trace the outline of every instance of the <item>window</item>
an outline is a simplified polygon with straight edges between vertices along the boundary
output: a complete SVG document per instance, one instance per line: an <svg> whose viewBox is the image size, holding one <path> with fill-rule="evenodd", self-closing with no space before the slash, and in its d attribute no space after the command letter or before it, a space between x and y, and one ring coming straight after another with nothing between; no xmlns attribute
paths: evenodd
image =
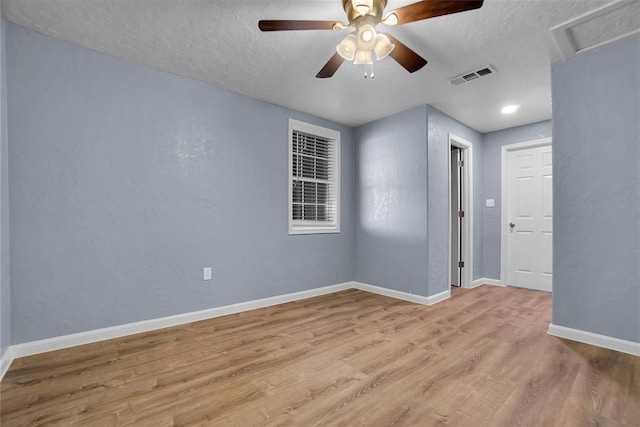
<svg viewBox="0 0 640 427"><path fill-rule="evenodd" d="M339 172L340 132L333 130L289 119L289 234L335 233L340 231L339 222L339 189L340 185Z"/></svg>

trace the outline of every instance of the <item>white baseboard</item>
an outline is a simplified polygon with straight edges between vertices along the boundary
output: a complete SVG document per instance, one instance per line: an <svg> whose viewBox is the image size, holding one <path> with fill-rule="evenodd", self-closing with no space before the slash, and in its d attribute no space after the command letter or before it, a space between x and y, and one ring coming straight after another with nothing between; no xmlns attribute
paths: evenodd
<svg viewBox="0 0 640 427"><path fill-rule="evenodd" d="M427 297L428 303L428 305L432 305L450 298L451 297L451 293L450 289L446 289L448 290Z"/></svg>
<svg viewBox="0 0 640 427"><path fill-rule="evenodd" d="M13 358L17 358L80 345L136 334L222 316L285 303L340 291L351 288L351 282L347 282L339 284L266 298L219 307L165 317L153 319L93 330L14 345L10 347L13 353Z"/></svg>
<svg viewBox="0 0 640 427"><path fill-rule="evenodd" d="M557 325L550 323L548 330L548 334L558 337L593 345L630 354L636 356L640 356L640 343L616 338L608 336L572 328Z"/></svg>
<svg viewBox="0 0 640 427"><path fill-rule="evenodd" d="M14 359L13 350L11 346L6 350L6 351L0 360L0 380L4 377Z"/></svg>
<svg viewBox="0 0 640 427"><path fill-rule="evenodd" d="M450 297L450 290L428 297L415 295L357 282L345 282L339 284L245 302L193 312L131 323L29 342L10 346L1 360L0 381L4 376L12 362L16 358L102 341L179 325L193 322L285 303L314 297L353 288L425 305L431 305Z"/></svg>
<svg viewBox="0 0 640 427"><path fill-rule="evenodd" d="M472 282L471 288L474 288L484 284L495 286L505 287L507 286L503 284L501 280L485 278L480 278L482 279L477 279Z"/></svg>
<svg viewBox="0 0 640 427"><path fill-rule="evenodd" d="M428 297L417 295L395 290L368 284L357 282L351 282L353 288L381 295L424 305L432 305L445 299L450 298L450 290L445 291Z"/></svg>

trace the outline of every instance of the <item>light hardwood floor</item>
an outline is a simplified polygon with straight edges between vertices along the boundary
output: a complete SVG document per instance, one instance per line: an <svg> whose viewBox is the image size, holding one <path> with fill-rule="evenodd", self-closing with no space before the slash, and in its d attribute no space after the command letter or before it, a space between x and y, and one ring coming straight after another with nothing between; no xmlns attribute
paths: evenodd
<svg viewBox="0 0 640 427"><path fill-rule="evenodd" d="M453 299L428 307L354 290L347 291L268 308L15 360L1 384L1 426L27 425L138 426L200 425L269 426L279 425L408 426L452 425L465 426L569 426L640 425L640 358L549 336L546 332L550 319L550 294L520 289L483 286L472 290L454 289Z"/></svg>

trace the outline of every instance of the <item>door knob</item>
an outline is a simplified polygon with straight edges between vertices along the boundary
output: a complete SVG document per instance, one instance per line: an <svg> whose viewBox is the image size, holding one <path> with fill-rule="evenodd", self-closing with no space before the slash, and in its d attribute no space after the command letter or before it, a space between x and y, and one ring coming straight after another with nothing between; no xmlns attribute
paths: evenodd
<svg viewBox="0 0 640 427"><path fill-rule="evenodd" d="M512 222L509 223L510 228L514 228L516 224Z"/></svg>

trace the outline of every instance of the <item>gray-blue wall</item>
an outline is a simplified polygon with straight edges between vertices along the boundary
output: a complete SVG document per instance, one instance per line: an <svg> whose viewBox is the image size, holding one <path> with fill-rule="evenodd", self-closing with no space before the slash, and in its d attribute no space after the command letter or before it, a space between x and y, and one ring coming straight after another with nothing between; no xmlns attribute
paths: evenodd
<svg viewBox="0 0 640 427"><path fill-rule="evenodd" d="M11 344L11 305L9 253L9 198L8 175L8 155L6 85L6 25L4 19L0 17L0 358Z"/></svg>
<svg viewBox="0 0 640 427"><path fill-rule="evenodd" d="M479 267L483 278L500 280L501 234L500 222L501 218L501 156L502 146L511 144L524 142L551 137L551 120L537 123L531 124L488 133L483 135L482 148L478 163L482 169L481 182L479 186L482 193L478 201L478 212L482 218L481 235L478 240L483 243L481 247L482 261ZM483 202L487 199L495 199L495 207L485 207Z"/></svg>
<svg viewBox="0 0 640 427"><path fill-rule="evenodd" d="M476 151L482 135L430 106L420 106L360 127L356 131L356 227L356 250L354 276L357 281L424 296L430 296L448 290L448 226L449 216L448 188L449 170L448 157L449 153L448 134L452 133L472 143ZM476 242L479 251L479 229Z"/></svg>
<svg viewBox="0 0 640 427"><path fill-rule="evenodd" d="M552 65L554 186L554 267L553 324L633 341L640 342L640 63L640 36L635 36L593 53L578 56Z"/></svg>
<svg viewBox="0 0 640 427"><path fill-rule="evenodd" d="M352 280L353 250L353 130L333 123L59 41L11 24L7 26L9 153L13 344L308 289ZM290 117L342 131L341 234L288 236L287 229L287 130ZM202 267L213 266L213 281L202 281Z"/></svg>
<svg viewBox="0 0 640 427"><path fill-rule="evenodd" d="M356 132L355 191L357 201L356 216L354 280L361 282L428 297L428 243L427 220L427 106L420 106L357 128Z"/></svg>

